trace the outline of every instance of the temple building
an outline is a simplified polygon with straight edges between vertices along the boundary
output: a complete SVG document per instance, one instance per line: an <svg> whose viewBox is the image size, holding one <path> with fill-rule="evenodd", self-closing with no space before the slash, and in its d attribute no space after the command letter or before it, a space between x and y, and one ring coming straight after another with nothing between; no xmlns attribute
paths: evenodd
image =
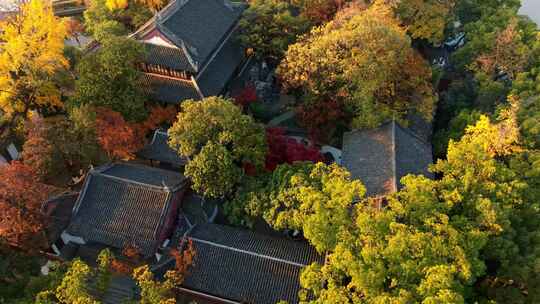
<svg viewBox="0 0 540 304"><path fill-rule="evenodd" d="M90 171L86 179L83 187L73 207L69 225L61 235L62 243L57 245L60 250L60 255L67 259L76 256L81 256L83 251L88 252L97 247L94 255L89 255L89 260L95 259L100 249L107 247L119 251L129 246L133 246L139 249L142 256L146 259L153 259L160 247L172 234L175 228L178 211L187 185L187 180L182 174L150 167L125 163L115 163L96 168ZM66 253L71 250L71 254Z"/></svg>
<svg viewBox="0 0 540 304"><path fill-rule="evenodd" d="M360 181L365 185L368 197L384 197L402 189L401 178L409 174L422 174L430 178L434 176L427 169L433 162L431 145L419 131L414 132L409 128L405 128L395 121L390 121L375 129L363 130L355 130L344 134L343 143L342 165L351 173L351 177Z"/></svg>
<svg viewBox="0 0 540 304"><path fill-rule="evenodd" d="M223 94L230 80L240 72L247 61L246 52L236 37L238 21L246 5L241 4L234 4L227 0L174 0L130 36L145 44L147 51L147 58L141 65L141 69L144 73L143 83L151 98L159 102L176 104L187 99L201 99L205 97Z"/></svg>

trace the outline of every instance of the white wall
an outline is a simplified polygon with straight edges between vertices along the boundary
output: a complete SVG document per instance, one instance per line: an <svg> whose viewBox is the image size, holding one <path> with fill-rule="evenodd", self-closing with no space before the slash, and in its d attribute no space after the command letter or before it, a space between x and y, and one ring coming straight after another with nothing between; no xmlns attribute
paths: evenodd
<svg viewBox="0 0 540 304"><path fill-rule="evenodd" d="M520 11L521 14L527 15L534 21L539 25L540 25L540 0L522 0L522 7Z"/></svg>

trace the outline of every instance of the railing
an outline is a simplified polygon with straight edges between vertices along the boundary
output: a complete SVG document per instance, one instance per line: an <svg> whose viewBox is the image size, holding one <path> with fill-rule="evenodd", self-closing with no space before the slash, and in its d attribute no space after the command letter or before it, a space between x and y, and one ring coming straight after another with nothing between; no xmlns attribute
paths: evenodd
<svg viewBox="0 0 540 304"><path fill-rule="evenodd" d="M56 16L61 17L66 17L79 15L83 13L86 9L84 1L78 0L52 0L51 3L54 12Z"/></svg>

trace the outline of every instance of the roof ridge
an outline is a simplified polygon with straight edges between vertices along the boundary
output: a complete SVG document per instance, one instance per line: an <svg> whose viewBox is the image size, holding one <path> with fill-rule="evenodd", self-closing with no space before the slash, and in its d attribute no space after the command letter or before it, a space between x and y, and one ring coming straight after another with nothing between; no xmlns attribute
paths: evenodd
<svg viewBox="0 0 540 304"><path fill-rule="evenodd" d="M138 186L141 186L151 188L158 190L161 190L165 192L171 192L171 188L167 186L158 186L145 183L132 180L107 174L103 173L99 173L100 176L112 179L129 184L134 184Z"/></svg>
<svg viewBox="0 0 540 304"><path fill-rule="evenodd" d="M154 238L158 239L159 238L160 228L164 228L163 225L164 225L166 220L166 216L172 207L171 200L172 202L173 195L171 191L167 191L167 200L166 207L162 209L159 220L158 225L155 227L154 232Z"/></svg>
<svg viewBox="0 0 540 304"><path fill-rule="evenodd" d="M427 142L419 135L408 127L404 127L396 121L396 123L395 123L400 129L401 130L411 136L418 140L422 143L427 146L429 146L431 145Z"/></svg>
<svg viewBox="0 0 540 304"><path fill-rule="evenodd" d="M397 165L396 160L397 156L396 137L395 131L396 127L396 122L394 118L391 122L391 130L392 142L391 140L392 148L392 153L394 154L392 158L393 176L393 184L394 190L396 193L398 189L398 185L399 181L397 179Z"/></svg>
<svg viewBox="0 0 540 304"><path fill-rule="evenodd" d="M267 255L254 252L237 248L232 247L214 242L200 239L190 236L189 238L194 241L197 242L229 250L254 256L259 258L272 260L278 262L287 264L299 267L307 267L308 265L303 264L279 258L274 257Z"/></svg>
<svg viewBox="0 0 540 304"><path fill-rule="evenodd" d="M122 166L126 166L138 168L142 168L146 170L150 170L162 172L172 174L176 174L182 176L182 174L180 173L167 170L150 166L140 164L129 162L115 162L114 164L105 170L112 168L112 167L117 165Z"/></svg>
<svg viewBox="0 0 540 304"><path fill-rule="evenodd" d="M194 49L195 52L197 52L197 49L188 44L185 37L180 38L165 27L163 24L164 21L158 21L157 28L160 31L178 47L184 52L188 61L195 71L198 71L199 67L197 63L193 58L190 52L190 49Z"/></svg>
<svg viewBox="0 0 540 304"><path fill-rule="evenodd" d="M210 53L210 57L206 58L206 62L205 62L203 67L198 72L196 79L197 80L201 77L208 67L213 61L217 56L227 42L231 39L232 35L236 33L236 31L239 27L238 23L234 24L227 34L219 43L218 47Z"/></svg>
<svg viewBox="0 0 540 304"><path fill-rule="evenodd" d="M153 167L129 163L114 163L103 166L103 168L96 169L91 171L91 175L101 176L119 181L126 183L152 188L166 192L173 192L177 190L185 184L186 178L182 174L161 169ZM118 165L123 166L127 166L156 172L160 172L172 174L177 174L182 178L177 184L171 185L167 185L162 178L162 186L158 186L147 183L137 181L130 179L112 175L106 173L107 170Z"/></svg>
<svg viewBox="0 0 540 304"><path fill-rule="evenodd" d="M78 213L83 200L86 195L86 193L92 178L94 175L93 173L95 169L92 169L87 175L85 179L83 187L79 194L72 210L72 217L75 217Z"/></svg>
<svg viewBox="0 0 540 304"><path fill-rule="evenodd" d="M233 12L234 12L234 9L232 1L228 0L213 0L217 3L222 5Z"/></svg>
<svg viewBox="0 0 540 304"><path fill-rule="evenodd" d="M158 23L162 23L168 19L172 15L178 11L181 8L187 4L190 0L173 0L158 12L156 14L157 18L156 18Z"/></svg>

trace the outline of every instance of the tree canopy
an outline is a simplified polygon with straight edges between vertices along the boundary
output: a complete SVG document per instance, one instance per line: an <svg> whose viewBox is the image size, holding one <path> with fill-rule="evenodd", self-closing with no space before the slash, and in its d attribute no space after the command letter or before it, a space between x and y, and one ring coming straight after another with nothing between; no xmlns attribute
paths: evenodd
<svg viewBox="0 0 540 304"><path fill-rule="evenodd" d="M0 56L0 109L4 116L0 122L0 137L5 137L6 133L10 133L17 123L26 118L31 111L37 111L41 113L57 109L63 107L58 76L60 72L68 68L68 62L64 56L64 39L67 33L65 23L58 18L54 16L52 9L43 1L34 0L21 5L19 14L0 23L0 41L4 42L1 47Z"/></svg>
<svg viewBox="0 0 540 304"><path fill-rule="evenodd" d="M87 4L87 8L84 13L84 23L86 32L92 35L96 40L101 41L109 35L114 35L116 36L128 34L129 31L134 31L145 23L152 17L152 13L144 1L126 0L92 0ZM149 4L153 1L147 1ZM161 1L154 1L156 3Z"/></svg>
<svg viewBox="0 0 540 304"><path fill-rule="evenodd" d="M145 56L144 47L139 43L126 37L109 37L98 48L83 58L77 66L78 78L76 82L76 91L71 101L77 106L86 105L107 107L122 114L127 121L135 121L144 119L146 115L145 103L146 99L139 80L141 74L135 65Z"/></svg>
<svg viewBox="0 0 540 304"><path fill-rule="evenodd" d="M42 183L31 168L15 160L12 164L0 166L0 208L2 211L2 216L0 219L0 241L4 242L28 252L36 252L46 247L46 239L43 232L46 225L46 217L41 212L41 206L57 189L53 187Z"/></svg>
<svg viewBox="0 0 540 304"><path fill-rule="evenodd" d="M79 109L75 108L69 117L62 115L58 115L45 118L37 118L27 123L27 136L23 148L22 156L23 162L29 166L43 179L53 178L66 172L71 176L79 175L81 170L85 170L91 165L97 165L104 161L102 150L99 147L96 137L95 117L91 117L91 113L80 113L83 111L88 111L88 108Z"/></svg>
<svg viewBox="0 0 540 304"><path fill-rule="evenodd" d="M181 155L193 159L186 168L186 175L193 178L194 184L194 189L211 197L219 197L231 191L234 183L239 180L243 164L249 164L258 168L262 168L267 150L263 126L255 122L252 117L243 114L241 109L230 100L219 97L208 97L201 101L187 100L182 103L182 108L175 123L169 130L169 145ZM215 176L208 180L212 174L223 174L223 176Z"/></svg>
<svg viewBox="0 0 540 304"><path fill-rule="evenodd" d="M484 115L475 126L470 126L461 141L449 143L448 160L438 162L431 170L443 177L437 181L420 176L407 176L402 181L404 188L389 198L387 207L380 209L365 201L354 206L353 219L335 229L335 246L327 248L330 252L325 265L311 265L302 273L301 282L306 289L302 295L305 303L419 302L430 303L466 303L480 301L511 299L516 303L534 303L537 272L533 265L538 256L536 248L538 225L530 216L539 212L523 195L528 185L500 158L509 156L520 148L514 144L518 135L515 121L507 120L497 124L491 123ZM316 297L309 301L309 295ZM481 285L485 288L472 288ZM527 299L525 290L530 293Z"/></svg>
<svg viewBox="0 0 540 304"><path fill-rule="evenodd" d="M457 0L404 0L400 1L388 0L384 1L393 8L401 23L407 30L410 35L413 39L424 39L433 44L440 43L443 41L446 27L451 19L452 11Z"/></svg>
<svg viewBox="0 0 540 304"><path fill-rule="evenodd" d="M250 3L250 7L244 12L242 18L239 22L240 33L239 38L244 45L254 49L256 54L260 57L268 57L281 58L287 49L288 46L296 40L298 36L306 32L309 28L309 21L301 16L294 15L294 8L292 4L287 1L277 0L255 0Z"/></svg>
<svg viewBox="0 0 540 304"><path fill-rule="evenodd" d="M314 95L322 99L333 98L343 98L346 109L352 113L352 128L375 127L385 120L394 117L402 120L408 114L412 112L420 113L426 120L431 120L434 110L435 98L431 84L431 68L411 46L411 40L397 23L388 7L375 4L368 9L352 15L338 18L319 28L315 28L298 42L290 46L279 68L278 73L287 89L302 89L305 94Z"/></svg>
<svg viewBox="0 0 540 304"><path fill-rule="evenodd" d="M283 164L279 166L267 177L258 181L253 180L245 187L239 190L234 200L227 203L225 208L230 219L237 224L251 225L255 218L261 217L272 227L277 230L301 230L312 245L320 252L331 250L336 244L339 230L349 225L352 219L350 212L354 202L363 198L365 194L365 189L361 182L351 180L349 172L336 165L327 166L323 163L297 162L293 164Z"/></svg>

